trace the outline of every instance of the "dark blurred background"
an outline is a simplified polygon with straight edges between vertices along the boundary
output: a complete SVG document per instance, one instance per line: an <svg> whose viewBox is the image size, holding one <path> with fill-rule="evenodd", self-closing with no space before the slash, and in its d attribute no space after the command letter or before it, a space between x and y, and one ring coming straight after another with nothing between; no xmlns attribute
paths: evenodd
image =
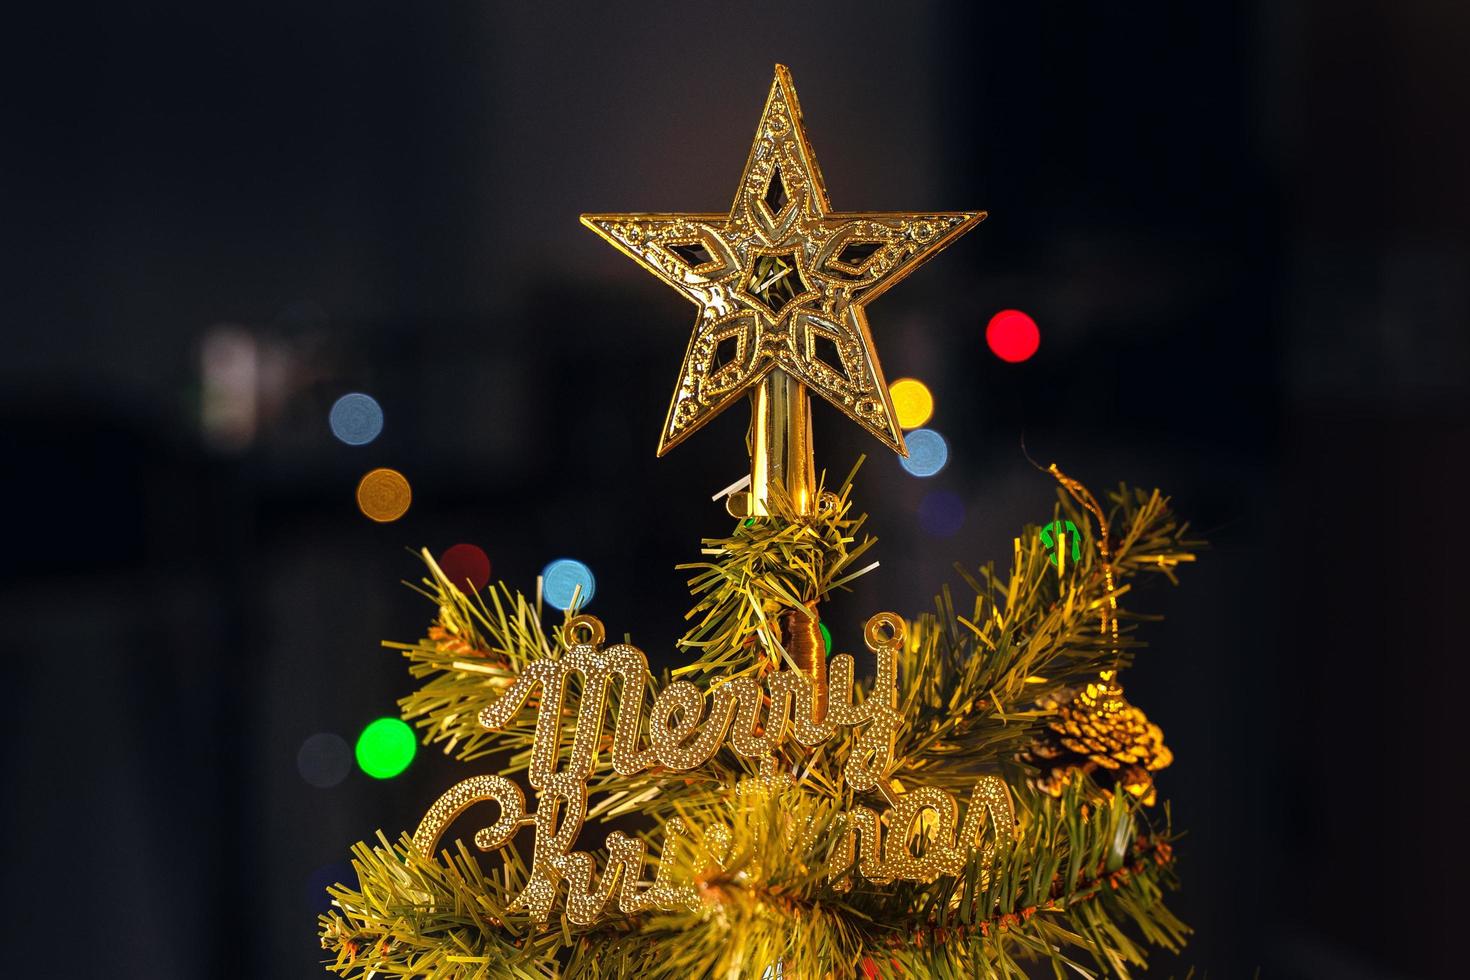
<svg viewBox="0 0 1470 980"><path fill-rule="evenodd" d="M420 575L411 548L477 543L508 582L528 591L548 559L572 554L599 575L592 611L667 664L688 597L676 565L730 523L709 496L742 474L745 411L733 410L660 462L652 454L691 322L691 307L577 225L579 211L726 209L777 61L790 65L837 209L989 209L990 219L870 310L886 373L928 382L953 459L933 480L912 479L875 442L819 404L818 462L840 473L868 452L858 483L884 565L826 612L843 647L874 610L920 611L957 561L1006 560L1020 525L1050 516L1054 484L1026 460L1055 461L1100 492L1122 480L1164 490L1214 545L1175 589L1161 582L1135 595L1134 606L1167 615L1126 683L1178 754L1160 781L1182 829L1180 914L1198 930L1184 955L1158 954L1148 976L1445 977L1459 973L1466 859L1457 839L1465 663L1456 504L1466 480L1470 312L1470 8L1459 2L1062 3L606 4L141 3L33 13L8 29L0 175L6 255L0 430L10 530L0 570L6 661L0 791L6 976L317 978L315 917L354 840L412 828L430 801L467 770L424 752L401 778L308 785L297 752L315 732L353 737L411 687L401 660L378 641L419 636L434 610L399 582ZM405 519L378 526L355 510L355 481L374 465L403 470L416 495ZM327 408L345 391L371 392L386 412L383 436L357 449L331 437ZM1037 318L1041 351L1021 366L1002 363L984 346L985 321L1010 306ZM917 508L935 487L964 500L964 527L947 538L925 533Z"/></svg>

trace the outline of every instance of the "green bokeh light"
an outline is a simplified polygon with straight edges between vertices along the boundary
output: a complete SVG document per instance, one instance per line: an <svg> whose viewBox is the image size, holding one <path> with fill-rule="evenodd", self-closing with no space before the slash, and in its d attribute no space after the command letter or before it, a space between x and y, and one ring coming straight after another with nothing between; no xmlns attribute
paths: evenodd
<svg viewBox="0 0 1470 980"><path fill-rule="evenodd" d="M385 716L374 721L365 728L357 740L355 752L358 765L367 775L380 779L392 778L402 773L412 761L416 752L417 742L412 729L400 719Z"/></svg>
<svg viewBox="0 0 1470 980"><path fill-rule="evenodd" d="M819 622L820 631L823 638L826 655L830 656L832 649L832 640L830 631L824 622Z"/></svg>

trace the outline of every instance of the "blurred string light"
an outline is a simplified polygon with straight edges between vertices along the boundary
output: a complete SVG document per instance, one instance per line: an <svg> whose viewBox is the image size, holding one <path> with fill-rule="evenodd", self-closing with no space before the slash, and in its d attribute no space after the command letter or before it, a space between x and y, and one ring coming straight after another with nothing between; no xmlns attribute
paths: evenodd
<svg viewBox="0 0 1470 980"><path fill-rule="evenodd" d="M567 611L575 600L580 607L585 607L593 598L596 586L595 579L587 565L574 559L564 558L551 561L542 571L542 593L545 601L556 608Z"/></svg>
<svg viewBox="0 0 1470 980"><path fill-rule="evenodd" d="M1024 312L1008 308L997 313L990 319L986 329L986 341L992 351L1004 361L1018 363L1029 359L1039 347L1039 330L1034 320Z"/></svg>
<svg viewBox="0 0 1470 980"><path fill-rule="evenodd" d="M383 427L384 415L379 403L369 395L361 393L349 393L336 400L329 413L329 423L334 436L344 443L354 446L366 445L377 438Z"/></svg>
<svg viewBox="0 0 1470 980"><path fill-rule="evenodd" d="M945 538L950 537L957 533L963 526L965 518L965 509L961 498L952 492L941 490L935 490L926 494L919 506L918 512L919 522L923 530L932 537Z"/></svg>
<svg viewBox="0 0 1470 980"><path fill-rule="evenodd" d="M357 488L356 497L359 508L364 515L377 522L384 523L398 520L409 508L412 497L411 488L406 478L398 471L388 468L378 468L370 471L361 479Z"/></svg>
<svg viewBox="0 0 1470 980"><path fill-rule="evenodd" d="M931 429L920 428L910 432L904 437L908 452L908 457L900 457L900 463L907 472L917 477L930 477L940 472L947 464L949 453L947 443L939 433Z"/></svg>
<svg viewBox="0 0 1470 980"><path fill-rule="evenodd" d="M209 328L203 337L200 350L201 389L200 420L204 438L213 449L231 451L246 448L255 438L258 418L259 354L255 337L243 327L221 324Z"/></svg>
<svg viewBox="0 0 1470 980"><path fill-rule="evenodd" d="M352 767L352 752L344 739L333 733L316 733L304 740L298 752L297 763L299 773L307 783L318 788L330 788L338 785L345 780Z"/></svg>
<svg viewBox="0 0 1470 980"><path fill-rule="evenodd" d="M783 980L783 961L778 961L775 963L767 966L761 976L761 980Z"/></svg>
<svg viewBox="0 0 1470 980"><path fill-rule="evenodd" d="M491 563L485 551L477 546L469 543L458 543L445 550L438 560L440 568L453 584L462 589L468 584L473 592L484 589L489 582L491 571Z"/></svg>
<svg viewBox="0 0 1470 980"><path fill-rule="evenodd" d="M1061 568L1057 554L1062 554L1061 562L1065 561L1065 543L1071 541L1071 560L1075 563L1081 560L1081 537L1076 526L1071 519L1053 521L1040 529L1039 538L1047 552L1050 563Z"/></svg>
<svg viewBox="0 0 1470 980"><path fill-rule="evenodd" d="M403 772L413 760L416 751L417 741L412 729L400 719L393 717L382 717L366 726L357 741L355 753L358 765L367 775L380 779L392 778Z"/></svg>
<svg viewBox="0 0 1470 980"><path fill-rule="evenodd" d="M894 381L890 387L890 395L900 427L907 430L922 426L932 417L934 406L933 396L929 388L921 381L911 378L904 378Z"/></svg>
<svg viewBox="0 0 1470 980"><path fill-rule="evenodd" d="M247 449L282 415L310 372L299 348L242 325L224 323L209 326L202 334L199 351L199 421L203 440L212 451L237 452Z"/></svg>

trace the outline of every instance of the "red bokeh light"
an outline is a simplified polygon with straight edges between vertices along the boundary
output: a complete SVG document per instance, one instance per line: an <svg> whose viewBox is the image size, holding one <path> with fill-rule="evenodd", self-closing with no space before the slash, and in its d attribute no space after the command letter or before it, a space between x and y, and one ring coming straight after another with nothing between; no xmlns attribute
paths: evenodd
<svg viewBox="0 0 1470 980"><path fill-rule="evenodd" d="M463 589L468 581L475 592L483 589L489 582L491 571L491 564L486 552L473 544L459 543L447 549L439 559L440 568L453 583Z"/></svg>
<svg viewBox="0 0 1470 980"><path fill-rule="evenodd" d="M991 318L986 329L986 341L992 351L1003 360L1013 363L1025 361L1035 353L1039 345L1039 330L1034 320L1027 314L1018 310L1010 309L1000 311Z"/></svg>

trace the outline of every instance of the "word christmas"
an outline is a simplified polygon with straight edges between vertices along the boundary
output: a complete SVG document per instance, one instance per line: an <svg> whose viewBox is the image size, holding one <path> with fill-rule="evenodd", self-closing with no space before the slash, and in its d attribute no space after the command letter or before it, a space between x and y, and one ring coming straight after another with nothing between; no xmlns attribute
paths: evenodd
<svg viewBox="0 0 1470 980"><path fill-rule="evenodd" d="M520 826L535 826L530 880L511 907L545 923L564 879L568 885L567 916L573 924L589 925L601 918L616 888L620 912L691 907L698 902L693 883L674 881L668 859L677 838L690 832L677 817L665 824L665 851L652 885L640 889L645 843L616 830L607 836L608 861L597 882L592 854L572 850L587 815L587 783L596 768L613 678L621 681L611 746L613 771L627 777L658 766L670 771L687 771L707 762L726 741L735 754L759 761L760 780L768 785L789 781L776 752L789 734L802 746L814 747L834 736L837 726L860 728L842 774L854 792L878 790L893 806L885 815L860 805L840 819L843 831L825 866L836 888L850 887L850 871L881 884L898 879L924 881L962 872L989 822L994 840L980 851L986 868L995 847L1013 839L1015 822L1008 789L997 776L979 777L959 831L957 800L938 788L922 787L894 795L889 770L900 722L897 658L906 630L900 617L882 612L867 622L864 637L877 662L873 691L866 699L854 698L854 658L838 654L830 663L831 699L824 716L815 703L812 679L797 670L783 670L767 677L764 687L751 675L723 682L706 694L687 680L670 683L654 700L647 724L647 747L642 747L644 693L650 677L644 653L627 644L601 649L604 628L593 616L575 616L566 626L570 648L561 658L534 661L477 720L492 731L508 726L540 688L528 781L537 794L537 811L528 815L522 790L504 776L480 775L456 784L432 806L414 835L414 845L424 854L434 853L443 830L473 803L497 802L499 819L475 834L475 845L487 851L507 846ZM571 750L562 768L557 759L572 676L581 676ZM706 847L718 853L729 832L717 827L704 833ZM914 855L910 840L930 828L921 857ZM726 854L710 853L722 867Z"/></svg>

